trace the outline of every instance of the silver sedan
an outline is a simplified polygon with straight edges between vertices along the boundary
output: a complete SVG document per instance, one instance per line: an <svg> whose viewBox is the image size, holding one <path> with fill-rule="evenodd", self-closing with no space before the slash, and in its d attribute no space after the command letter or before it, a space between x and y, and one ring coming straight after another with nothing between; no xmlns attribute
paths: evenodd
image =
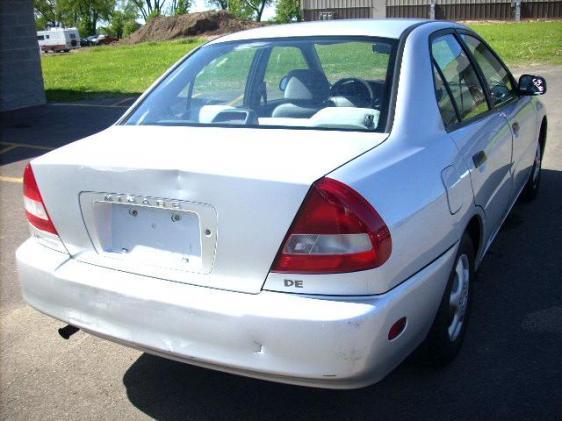
<svg viewBox="0 0 562 421"><path fill-rule="evenodd" d="M435 366L450 363L461 348L471 307L474 274L517 198L532 199L537 195L547 124L545 109L536 96L546 92L545 79L525 74L518 81L485 41L465 26L449 22L402 20L363 20L308 23L258 28L215 39L187 55L162 76L111 128L32 160L24 173L24 204L32 235L16 252L24 299L37 310L68 323L67 335L75 328L167 358L236 374L294 384L331 388L359 388L380 380L416 349Z"/></svg>

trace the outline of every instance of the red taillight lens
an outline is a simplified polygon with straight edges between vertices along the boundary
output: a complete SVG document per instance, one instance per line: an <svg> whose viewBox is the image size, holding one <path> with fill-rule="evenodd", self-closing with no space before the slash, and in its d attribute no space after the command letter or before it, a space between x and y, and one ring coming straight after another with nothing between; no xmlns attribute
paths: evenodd
<svg viewBox="0 0 562 421"><path fill-rule="evenodd" d="M290 273L336 273L351 272L370 269L380 266L389 258L391 251L391 237L387 226L373 207L357 192L341 182L325 177L314 183L307 195L288 233L272 267L272 271Z"/></svg>
<svg viewBox="0 0 562 421"><path fill-rule="evenodd" d="M38 187L30 164L27 164L24 171L23 182L24 208L28 221L35 227L40 230L48 232L57 235L58 234L47 212Z"/></svg>

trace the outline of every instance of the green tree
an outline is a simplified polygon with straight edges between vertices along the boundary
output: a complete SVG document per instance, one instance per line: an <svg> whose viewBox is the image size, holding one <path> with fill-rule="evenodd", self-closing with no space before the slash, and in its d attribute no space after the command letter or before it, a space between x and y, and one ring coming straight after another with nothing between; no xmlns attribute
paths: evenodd
<svg viewBox="0 0 562 421"><path fill-rule="evenodd" d="M228 10L229 8L229 1L227 0L207 0L207 2L208 6L222 10Z"/></svg>
<svg viewBox="0 0 562 421"><path fill-rule="evenodd" d="M271 4L273 0L242 0L246 5L248 9L252 10L254 19L259 22L261 20L265 7Z"/></svg>
<svg viewBox="0 0 562 421"><path fill-rule="evenodd" d="M154 17L159 16L163 14L164 6L167 0L131 0L137 7L145 21L147 21Z"/></svg>
<svg viewBox="0 0 562 421"><path fill-rule="evenodd" d="M134 20L129 20L124 23L123 33L123 37L127 37L131 34L139 29L141 25L137 22Z"/></svg>
<svg viewBox="0 0 562 421"><path fill-rule="evenodd" d="M229 0L228 5L228 9L227 7L228 12L240 19L246 20L251 19L253 14L253 10L249 8L245 0Z"/></svg>
<svg viewBox="0 0 562 421"><path fill-rule="evenodd" d="M44 29L49 26L54 27L58 26L62 24L65 17L65 11L61 9L61 8L57 0L33 0L34 7L34 11L36 22L37 29Z"/></svg>
<svg viewBox="0 0 562 421"><path fill-rule="evenodd" d="M257 21L261 21L261 20L265 7L271 4L274 0L228 0L227 10L234 15L242 19L254 19ZM218 0L212 0L215 1L220 1Z"/></svg>
<svg viewBox="0 0 562 421"><path fill-rule="evenodd" d="M125 13L121 10L114 10L110 17L109 24L105 29L106 34L114 37L121 38L123 37L124 26L125 22Z"/></svg>
<svg viewBox="0 0 562 421"><path fill-rule="evenodd" d="M276 7L276 12L275 21L279 23L287 23L296 21L299 22L301 21L300 6L300 0L278 0Z"/></svg>
<svg viewBox="0 0 562 421"><path fill-rule="evenodd" d="M191 0L172 0L171 10L171 14L176 16L185 14L189 13L189 10L191 6Z"/></svg>
<svg viewBox="0 0 562 421"><path fill-rule="evenodd" d="M102 20L109 21L112 13L115 7L116 0L34 0L34 9L36 18L37 26L77 26L83 35L95 34L98 22Z"/></svg>

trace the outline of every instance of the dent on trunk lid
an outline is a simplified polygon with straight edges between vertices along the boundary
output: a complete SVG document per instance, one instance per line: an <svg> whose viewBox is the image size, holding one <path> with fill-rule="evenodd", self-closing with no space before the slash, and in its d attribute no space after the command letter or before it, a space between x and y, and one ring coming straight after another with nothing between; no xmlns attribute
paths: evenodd
<svg viewBox="0 0 562 421"><path fill-rule="evenodd" d="M358 132L264 129L131 126L113 126L107 130L44 155L33 162L34 170L48 210L63 241L74 257L95 264L180 282L252 293L259 292L278 249L311 183L341 165L384 141L386 134ZM149 271L142 265L126 268L110 259L100 260L85 227L78 197L83 191L134 195L209 204L217 211L217 240L215 261L209 274L189 273L174 270Z"/></svg>

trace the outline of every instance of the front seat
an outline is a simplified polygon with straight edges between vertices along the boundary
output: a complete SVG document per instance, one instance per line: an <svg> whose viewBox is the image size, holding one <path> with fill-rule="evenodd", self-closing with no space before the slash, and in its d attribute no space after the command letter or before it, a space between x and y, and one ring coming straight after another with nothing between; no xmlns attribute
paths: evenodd
<svg viewBox="0 0 562 421"><path fill-rule="evenodd" d="M325 107L325 101L330 97L330 84L323 72L313 69L297 69L290 71L287 75L287 83L284 92L284 97L288 102L280 105L273 110L272 117L297 118L309 118L319 110Z"/></svg>

